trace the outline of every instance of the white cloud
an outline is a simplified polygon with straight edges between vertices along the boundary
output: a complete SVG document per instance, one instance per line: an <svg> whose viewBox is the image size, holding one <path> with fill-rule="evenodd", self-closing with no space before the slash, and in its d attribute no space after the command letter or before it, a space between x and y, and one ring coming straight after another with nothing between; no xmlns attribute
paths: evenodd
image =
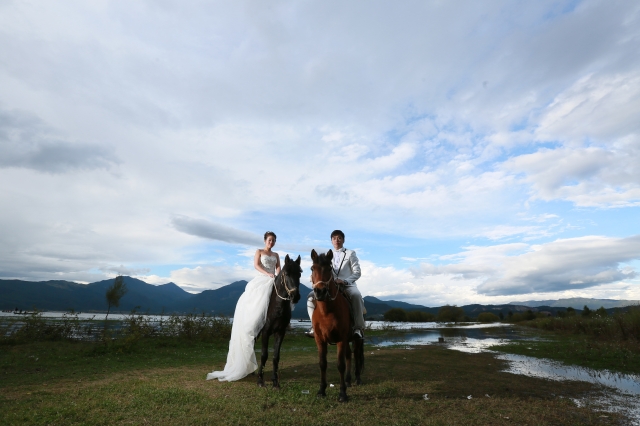
<svg viewBox="0 0 640 426"><path fill-rule="evenodd" d="M4 111L0 108L0 167L26 168L53 174L81 170L110 169L119 162L113 153L111 148L95 144L81 143L75 143L61 139L55 132L39 119L30 115L14 111Z"/></svg>
<svg viewBox="0 0 640 426"><path fill-rule="evenodd" d="M471 247L455 256L443 256L442 260L452 262L440 266L424 263L414 272L417 278L432 275L457 275L466 280L482 279L476 289L479 294L490 296L506 296L518 294L550 293L584 289L601 285L629 281L637 276L635 269L621 266L631 261L640 259L640 236L621 238L588 236L579 238L561 239L549 243L530 246L522 243L508 244L486 247Z"/></svg>
<svg viewBox="0 0 640 426"><path fill-rule="evenodd" d="M640 122L637 118L636 111L640 110L640 75L635 71L623 74L608 74L600 75L590 74L578 80L569 88L558 95L546 109L539 122L536 132L536 137L540 140L563 140L581 145L585 138L601 141L614 141L632 134L638 135L640 131Z"/></svg>
<svg viewBox="0 0 640 426"><path fill-rule="evenodd" d="M635 166L640 160L640 134L636 139L621 141L610 149L596 147L544 149L532 154L522 155L506 162L505 168L517 172L525 173L525 180L531 184L534 198L549 200L561 199L571 201L579 206L590 206L619 207L637 205L640 201L640 170Z"/></svg>
<svg viewBox="0 0 640 426"><path fill-rule="evenodd" d="M208 265L191 268L186 267L171 271L169 277L160 277L156 275L138 275L138 277L146 282L153 284L164 284L169 282L173 282L187 291L197 293L206 290L216 289L236 281L244 280L249 281L259 273L253 269L238 265L230 266L220 266Z"/></svg>
<svg viewBox="0 0 640 426"><path fill-rule="evenodd" d="M640 295L640 284L636 270L631 264L640 259L640 237L614 238L589 236L560 240L540 245L516 243L482 247L468 247L465 251L455 255L441 256L439 265L423 262L416 268L400 269L390 266L382 267L367 261L362 261L363 276L358 283L361 293L387 299L402 300L412 303L429 305L485 303L496 304L527 299L539 300L575 297L608 298L634 300Z"/></svg>
<svg viewBox="0 0 640 426"><path fill-rule="evenodd" d="M627 280L636 277L636 271L623 268L619 264L640 258L640 236L624 238L614 238L590 236L559 240L547 244L530 247L532 251L516 257L504 259L503 269L478 287L478 292L489 295L524 294L538 292L549 292L585 288Z"/></svg>

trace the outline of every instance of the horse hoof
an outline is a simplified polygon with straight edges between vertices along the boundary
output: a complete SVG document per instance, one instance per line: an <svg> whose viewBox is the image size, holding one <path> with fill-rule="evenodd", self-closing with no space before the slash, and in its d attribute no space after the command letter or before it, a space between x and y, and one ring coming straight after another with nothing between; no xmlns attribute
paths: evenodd
<svg viewBox="0 0 640 426"><path fill-rule="evenodd" d="M281 389L279 384L275 385L274 383L273 388L274 389L279 391Z"/></svg>
<svg viewBox="0 0 640 426"><path fill-rule="evenodd" d="M257 384L258 387L265 387L264 384L265 383L259 382Z"/></svg>
<svg viewBox="0 0 640 426"><path fill-rule="evenodd" d="M319 391L317 394L318 399L319 398L323 398L326 397L326 393L324 392Z"/></svg>
<svg viewBox="0 0 640 426"><path fill-rule="evenodd" d="M357 379L356 381L356 385L358 385L358 386L363 384L362 380L361 379Z"/></svg>
<svg viewBox="0 0 640 426"><path fill-rule="evenodd" d="M345 395L340 395L339 399L337 400L342 403L342 402L346 402L348 401L348 397L345 393Z"/></svg>
<svg viewBox="0 0 640 426"><path fill-rule="evenodd" d="M345 383L347 387L351 387L352 386L351 382L345 382Z"/></svg>

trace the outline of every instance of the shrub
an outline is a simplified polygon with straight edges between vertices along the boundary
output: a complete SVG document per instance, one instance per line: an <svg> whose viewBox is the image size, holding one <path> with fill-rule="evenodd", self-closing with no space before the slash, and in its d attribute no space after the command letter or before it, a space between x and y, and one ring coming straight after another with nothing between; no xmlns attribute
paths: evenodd
<svg viewBox="0 0 640 426"><path fill-rule="evenodd" d="M572 316L542 318L532 321L527 322L525 325L546 330L588 335L604 340L627 341L634 341L640 344L640 307L629 307L625 310L619 310L612 316L606 315L606 311L603 307L595 311L595 315L591 315L587 317L574 315Z"/></svg>
<svg viewBox="0 0 640 426"><path fill-rule="evenodd" d="M50 341L79 339L91 331L90 325L82 324L75 312L64 313L62 319L48 320L42 317L42 313L38 311L34 311L33 313L26 315L22 318L12 319L3 325L3 332L0 336L0 339L7 343L20 343L32 341Z"/></svg>
<svg viewBox="0 0 640 426"><path fill-rule="evenodd" d="M127 350L132 348L140 339L153 337L176 338L191 340L201 340L228 339L231 334L231 321L225 317L214 317L203 314L189 314L184 316L172 315L165 320L162 316L159 322L150 316L139 314L134 310L121 321L109 321L116 327L99 329L93 320L80 321L74 312L64 314L62 319L44 319L41 313L35 312L23 318L11 319L0 324L0 343L13 344L33 341L54 340L92 340L99 339L107 346L116 346L120 349Z"/></svg>
<svg viewBox="0 0 640 426"><path fill-rule="evenodd" d="M480 322L487 323L496 322L500 320L500 318L496 315L490 312L483 312L478 315L478 321Z"/></svg>

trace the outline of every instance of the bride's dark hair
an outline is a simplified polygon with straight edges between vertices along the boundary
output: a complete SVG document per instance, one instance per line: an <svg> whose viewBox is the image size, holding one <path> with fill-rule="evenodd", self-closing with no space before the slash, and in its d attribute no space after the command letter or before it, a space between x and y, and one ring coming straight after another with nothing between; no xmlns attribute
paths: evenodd
<svg viewBox="0 0 640 426"><path fill-rule="evenodd" d="M267 231L264 235L264 240L265 242L268 237L269 236L271 236L275 239L273 240L277 240L277 237L275 233L271 231Z"/></svg>

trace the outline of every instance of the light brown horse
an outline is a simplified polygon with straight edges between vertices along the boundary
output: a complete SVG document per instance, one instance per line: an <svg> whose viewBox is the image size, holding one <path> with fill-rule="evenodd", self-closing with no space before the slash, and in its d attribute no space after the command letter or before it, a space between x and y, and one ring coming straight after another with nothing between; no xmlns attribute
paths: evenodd
<svg viewBox="0 0 640 426"><path fill-rule="evenodd" d="M311 256L313 262L312 269L312 281L316 302L316 308L313 314L312 323L316 343L319 355L319 364L321 372L321 384L317 396L322 397L326 396L327 344L337 344L338 368L340 375L340 390L339 401L345 403L348 399L346 388L351 385L351 348L349 342L353 340L356 365L355 371L356 385L363 384L360 377L364 364L364 353L363 340L352 335L353 322L350 315L349 302L339 289L333 275L331 262L333 258L333 253L330 249L326 254L318 254L312 249ZM347 374L345 379L345 369Z"/></svg>

